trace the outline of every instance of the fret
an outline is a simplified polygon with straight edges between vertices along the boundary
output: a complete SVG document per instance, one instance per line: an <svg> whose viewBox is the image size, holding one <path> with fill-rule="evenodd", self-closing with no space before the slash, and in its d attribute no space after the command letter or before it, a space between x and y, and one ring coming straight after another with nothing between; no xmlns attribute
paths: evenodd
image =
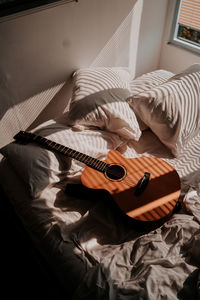
<svg viewBox="0 0 200 300"><path fill-rule="evenodd" d="M104 167L105 163L102 161L100 161L101 168L102 167Z"/></svg>
<svg viewBox="0 0 200 300"><path fill-rule="evenodd" d="M39 137L38 135L38 140L43 143L46 144L46 138L42 137Z"/></svg>
<svg viewBox="0 0 200 300"><path fill-rule="evenodd" d="M102 161L100 161L99 168L102 168L100 169L104 170L106 166L105 167L105 163ZM106 163L106 165L107 165L107 164Z"/></svg>
<svg viewBox="0 0 200 300"><path fill-rule="evenodd" d="M70 155L73 150L65 147L64 155L65 154Z"/></svg>
<svg viewBox="0 0 200 300"><path fill-rule="evenodd" d="M101 164L101 161L98 160L96 163L96 167L99 168Z"/></svg>
<svg viewBox="0 0 200 300"><path fill-rule="evenodd" d="M106 170L106 168L110 165L104 162L102 162L102 170L103 174Z"/></svg>
<svg viewBox="0 0 200 300"><path fill-rule="evenodd" d="M25 140L35 142L42 145L47 149L56 151L68 156L81 162L92 168L104 173L105 171L108 166L108 164L102 161L75 150L55 142L47 139L44 137L31 133L23 131L21 131L14 137L17 141L18 139Z"/></svg>
<svg viewBox="0 0 200 300"><path fill-rule="evenodd" d="M54 146L53 141L49 141L51 142L47 142L47 145L50 147L54 148Z"/></svg>
<svg viewBox="0 0 200 300"><path fill-rule="evenodd" d="M64 153L65 149L65 146L62 145L60 151L65 154L65 151Z"/></svg>
<svg viewBox="0 0 200 300"><path fill-rule="evenodd" d="M85 162L85 163L90 165L91 164L91 160L89 156L85 155L84 154L83 159Z"/></svg>
<svg viewBox="0 0 200 300"><path fill-rule="evenodd" d="M93 159L92 157L91 162L97 169L98 167L98 162L100 161L94 158Z"/></svg>
<svg viewBox="0 0 200 300"><path fill-rule="evenodd" d="M62 145L58 145L57 150L61 152L62 152Z"/></svg>
<svg viewBox="0 0 200 300"><path fill-rule="evenodd" d="M76 158L78 160L82 158L83 154L81 153L77 153Z"/></svg>

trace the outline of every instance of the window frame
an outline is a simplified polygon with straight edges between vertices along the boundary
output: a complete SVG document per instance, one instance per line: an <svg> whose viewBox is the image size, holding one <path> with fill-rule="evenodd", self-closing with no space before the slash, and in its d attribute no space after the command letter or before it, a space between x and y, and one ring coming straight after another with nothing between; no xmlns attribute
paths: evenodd
<svg viewBox="0 0 200 300"><path fill-rule="evenodd" d="M179 14L180 10L181 0L176 0L176 3L174 11L174 15L172 23L170 35L170 39L169 43L177 46L192 52L198 54L200 54L200 46L198 46L192 43L193 42L188 42L184 40L178 39L177 36L178 32L178 28L179 26L177 21L178 21Z"/></svg>

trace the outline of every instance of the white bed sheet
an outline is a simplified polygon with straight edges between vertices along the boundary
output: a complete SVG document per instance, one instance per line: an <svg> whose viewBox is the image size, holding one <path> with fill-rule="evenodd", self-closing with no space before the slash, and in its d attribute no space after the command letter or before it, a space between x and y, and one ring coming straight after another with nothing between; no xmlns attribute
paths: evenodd
<svg viewBox="0 0 200 300"><path fill-rule="evenodd" d="M102 199L86 199L82 197L68 196L64 190L66 184L63 180L54 185L48 185L43 191L38 198L31 199L23 183L19 178L8 161L4 161L0 167L1 185L13 204L15 209L38 248L44 255L58 277L66 291L70 289L74 291L74 299L168 299L185 299L199 297L200 267L200 169L200 135L196 136L184 149L179 159L173 159L168 151L151 132L145 131L139 142L121 143L118 149L125 157L137 157L141 155L154 155L165 159L175 167L181 179L182 193L185 208L179 213L174 215L162 226L147 233L141 232L134 227L127 226L126 222L120 221L110 205ZM80 163L75 164L77 172L71 174L70 182L77 182L81 172ZM108 151L105 145L104 154Z"/></svg>

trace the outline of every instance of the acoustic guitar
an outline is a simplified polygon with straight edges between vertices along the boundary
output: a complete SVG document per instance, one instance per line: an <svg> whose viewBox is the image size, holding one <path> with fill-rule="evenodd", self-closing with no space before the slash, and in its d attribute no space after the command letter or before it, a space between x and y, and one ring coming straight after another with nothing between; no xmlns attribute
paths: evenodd
<svg viewBox="0 0 200 300"><path fill-rule="evenodd" d="M86 166L81 175L81 181L84 186L91 189L104 189L108 191L120 209L129 217L142 221L155 221L160 220L172 214L179 198L180 194L180 179L175 169L167 162L159 158L143 156L138 158L124 158L118 151L114 150L109 151L105 161L99 160L77 151L35 134L24 131L21 131L13 138L18 141L33 142L39 144L47 149L55 151L84 163Z"/></svg>

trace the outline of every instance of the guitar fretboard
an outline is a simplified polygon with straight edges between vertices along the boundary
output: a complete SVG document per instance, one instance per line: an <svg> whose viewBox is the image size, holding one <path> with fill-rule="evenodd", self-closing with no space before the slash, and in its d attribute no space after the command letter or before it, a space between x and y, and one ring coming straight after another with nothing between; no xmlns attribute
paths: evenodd
<svg viewBox="0 0 200 300"><path fill-rule="evenodd" d="M77 160L83 163L92 168L104 173L108 165L108 164L102 161L75 150L50 140L38 135L24 131L20 131L17 135L15 135L13 139L18 140L30 142L34 142L40 145L41 145L47 149L55 151L72 158Z"/></svg>

